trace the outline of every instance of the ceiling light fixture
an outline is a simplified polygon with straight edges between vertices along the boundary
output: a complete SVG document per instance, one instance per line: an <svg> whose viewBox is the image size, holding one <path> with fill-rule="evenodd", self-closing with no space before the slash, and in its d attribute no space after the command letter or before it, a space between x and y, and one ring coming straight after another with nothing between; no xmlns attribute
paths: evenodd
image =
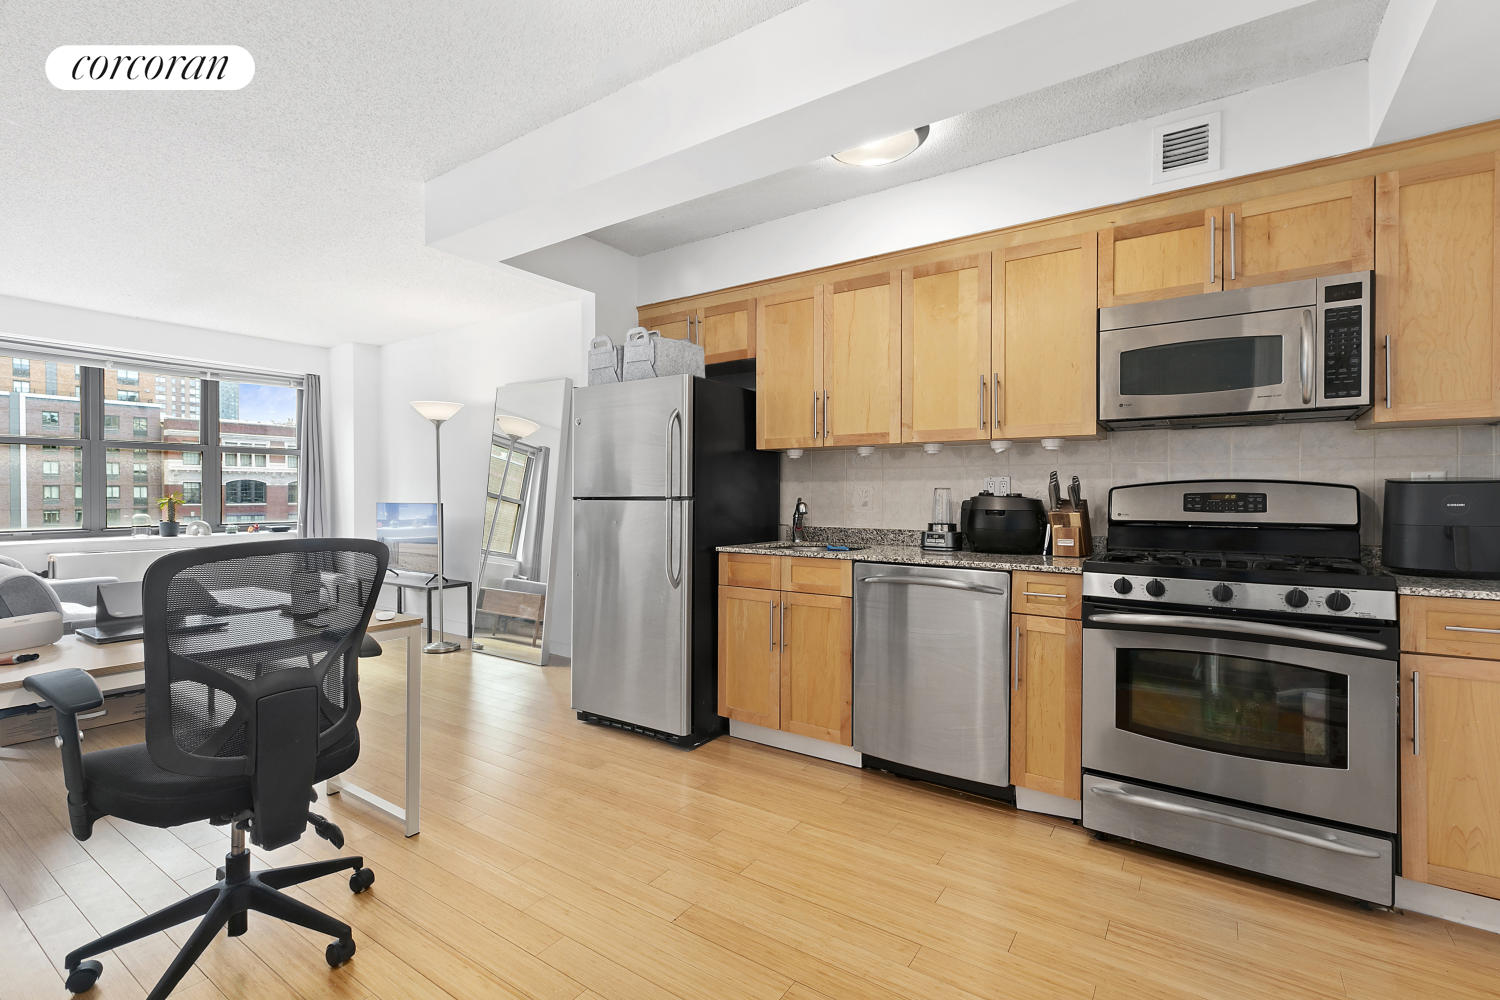
<svg viewBox="0 0 1500 1000"><path fill-rule="evenodd" d="M927 138L931 126L924 125L918 128L834 154L833 158L846 165L869 166L883 165L902 159L917 149Z"/></svg>

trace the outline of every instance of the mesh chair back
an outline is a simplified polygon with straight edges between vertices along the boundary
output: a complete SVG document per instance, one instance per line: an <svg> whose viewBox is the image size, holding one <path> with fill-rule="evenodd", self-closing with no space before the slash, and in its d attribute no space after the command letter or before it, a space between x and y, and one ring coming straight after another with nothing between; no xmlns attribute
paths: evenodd
<svg viewBox="0 0 1500 1000"><path fill-rule="evenodd" d="M305 820L308 786L316 756L351 733L359 716L358 653L387 566L386 545L367 539L321 538L252 542L173 553L152 563L143 580L147 745L153 761L166 770L196 776L247 775L262 799L273 776L260 771L285 771L289 786L277 792L278 809L300 810L297 821ZM257 823L268 803L256 801Z"/></svg>

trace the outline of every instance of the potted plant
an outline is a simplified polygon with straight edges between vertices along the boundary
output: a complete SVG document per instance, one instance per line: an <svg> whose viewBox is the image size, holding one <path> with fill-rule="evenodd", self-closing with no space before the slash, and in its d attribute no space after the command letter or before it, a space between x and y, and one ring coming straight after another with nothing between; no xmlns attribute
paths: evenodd
<svg viewBox="0 0 1500 1000"><path fill-rule="evenodd" d="M159 524L159 532L161 536L171 537L177 535L179 526L176 519L177 507L183 503L183 496L179 493L169 493L157 499L158 507L162 510L163 516Z"/></svg>

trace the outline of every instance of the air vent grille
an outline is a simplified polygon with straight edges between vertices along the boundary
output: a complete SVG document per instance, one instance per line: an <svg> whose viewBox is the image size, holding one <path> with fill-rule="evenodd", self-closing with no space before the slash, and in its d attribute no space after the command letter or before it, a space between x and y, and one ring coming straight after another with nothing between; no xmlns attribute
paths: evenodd
<svg viewBox="0 0 1500 1000"><path fill-rule="evenodd" d="M1165 172L1194 164L1207 162L1209 158L1210 130L1208 123L1204 123L1169 133L1163 136L1161 152L1161 169Z"/></svg>
<svg viewBox="0 0 1500 1000"><path fill-rule="evenodd" d="M1221 112L1212 112L1195 117L1158 126L1152 130L1152 150L1151 171L1153 183L1164 183L1186 177L1214 172L1221 169L1220 150Z"/></svg>

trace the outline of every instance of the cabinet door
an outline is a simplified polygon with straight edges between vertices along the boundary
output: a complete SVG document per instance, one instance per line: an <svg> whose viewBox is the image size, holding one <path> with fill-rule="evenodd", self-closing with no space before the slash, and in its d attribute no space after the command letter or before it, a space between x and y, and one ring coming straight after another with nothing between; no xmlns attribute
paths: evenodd
<svg viewBox="0 0 1500 1000"><path fill-rule="evenodd" d="M1376 402L1371 417L1376 424L1493 419L1500 416L1500 351L1497 347L1500 282L1496 278L1497 177L1496 153L1388 173L1377 176L1376 316Z"/></svg>
<svg viewBox="0 0 1500 1000"><path fill-rule="evenodd" d="M640 325L646 329L658 331L663 338L685 340L695 343L699 343L698 332L700 320L699 310L693 309L658 313L650 313L644 310L638 312ZM623 331L617 335L623 338Z"/></svg>
<svg viewBox="0 0 1500 1000"><path fill-rule="evenodd" d="M751 358L756 355L755 299L704 307L702 311L700 343L704 346L706 364Z"/></svg>
<svg viewBox="0 0 1500 1000"><path fill-rule="evenodd" d="M1421 655L1402 655L1402 800L1403 877L1500 899L1500 725L1500 662Z"/></svg>
<svg viewBox="0 0 1500 1000"><path fill-rule="evenodd" d="M988 402L991 341L991 254L984 253L902 270L902 440L907 442L984 440L989 438Z"/></svg>
<svg viewBox="0 0 1500 1000"><path fill-rule="evenodd" d="M1011 781L1014 785L1075 800L1081 798L1081 754L1082 628L1079 620L1017 615L1012 617Z"/></svg>
<svg viewBox="0 0 1500 1000"><path fill-rule="evenodd" d="M1231 289L1366 270L1374 267L1374 177L1369 177L1225 206L1226 232L1223 257L1224 287Z"/></svg>
<svg viewBox="0 0 1500 1000"><path fill-rule="evenodd" d="M1001 438L1089 436L1097 435L1097 233L997 250L994 275L996 307L992 350L994 359L992 437Z"/></svg>
<svg viewBox="0 0 1500 1000"><path fill-rule="evenodd" d="M823 375L823 286L818 286L759 299L757 313L757 447L761 449L809 448L821 445L824 420L822 395Z"/></svg>
<svg viewBox="0 0 1500 1000"><path fill-rule="evenodd" d="M893 271L835 283L825 288L825 357L824 386L827 411L825 443L837 446L893 444L901 441L901 334L900 271Z"/></svg>
<svg viewBox="0 0 1500 1000"><path fill-rule="evenodd" d="M718 616L718 711L721 716L774 729L781 727L780 639L778 623L780 592L720 586Z"/></svg>
<svg viewBox="0 0 1500 1000"><path fill-rule="evenodd" d="M781 635L781 730L846 746L851 745L852 730L851 721L852 678L851 661L852 633L851 599L808 594L782 593L784 623Z"/></svg>
<svg viewBox="0 0 1500 1000"><path fill-rule="evenodd" d="M1099 307L1106 307L1223 290L1223 275L1218 263L1222 241L1222 212L1218 208L1103 229L1099 234Z"/></svg>

